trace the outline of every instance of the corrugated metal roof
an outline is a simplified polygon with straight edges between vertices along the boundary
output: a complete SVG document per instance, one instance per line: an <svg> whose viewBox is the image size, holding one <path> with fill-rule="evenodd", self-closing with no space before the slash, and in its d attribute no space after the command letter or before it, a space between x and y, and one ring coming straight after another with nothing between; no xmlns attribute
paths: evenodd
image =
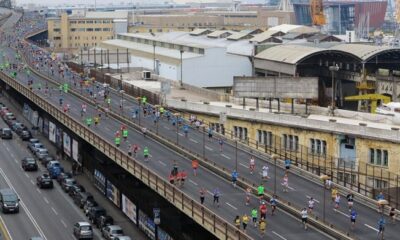
<svg viewBox="0 0 400 240"><path fill-rule="evenodd" d="M225 30L219 30L215 31L207 35L207 37L216 38L218 38L223 35L227 33L231 35L235 33L234 32Z"/></svg>
<svg viewBox="0 0 400 240"><path fill-rule="evenodd" d="M126 11L119 11L101 12L97 12L87 11L85 17L85 18L98 19L106 18L121 19L127 19L128 17L128 12Z"/></svg>
<svg viewBox="0 0 400 240"><path fill-rule="evenodd" d="M284 33L295 33L293 32L300 33L314 33L319 32L321 31L315 28L301 25L283 24L281 25L280 25L269 28L269 30L280 31Z"/></svg>
<svg viewBox="0 0 400 240"><path fill-rule="evenodd" d="M295 64L302 59L312 54L320 52L325 51L325 49L298 45L277 45L279 46L272 47L265 50L256 55L255 58L273 61L286 63L291 64Z"/></svg>
<svg viewBox="0 0 400 240"><path fill-rule="evenodd" d="M198 36L210 31L212 30L208 29L201 29L197 28L199 29L195 29L191 32L189 34L194 36Z"/></svg>
<svg viewBox="0 0 400 240"><path fill-rule="evenodd" d="M248 41L252 42L261 43L271 38L275 34L279 32L280 31L273 30L269 30L267 31L266 31L256 35L253 35L255 36Z"/></svg>
<svg viewBox="0 0 400 240"><path fill-rule="evenodd" d="M251 32L239 32L235 33L227 37L228 40L239 40L247 37L251 37L253 36L249 33Z"/></svg>
<svg viewBox="0 0 400 240"><path fill-rule="evenodd" d="M335 50L342 51L352 54L356 56L362 60L365 61L379 53L390 50L391 50L395 49L393 47L383 46L378 46L362 44L340 44L330 48L331 50Z"/></svg>
<svg viewBox="0 0 400 240"><path fill-rule="evenodd" d="M152 54L154 50L152 45L138 43L124 40L116 39L111 40L103 41L102 44L107 45L115 46L115 47L134 50ZM156 55L164 56L175 59L180 59L180 50L178 49L172 49L160 47L158 46L155 51ZM194 53L185 51L182 55L182 58L185 59L200 57L204 56L201 54Z"/></svg>

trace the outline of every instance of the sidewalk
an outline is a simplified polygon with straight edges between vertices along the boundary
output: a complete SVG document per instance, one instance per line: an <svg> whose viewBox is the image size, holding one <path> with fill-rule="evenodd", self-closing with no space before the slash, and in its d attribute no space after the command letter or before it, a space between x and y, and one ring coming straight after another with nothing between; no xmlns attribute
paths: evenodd
<svg viewBox="0 0 400 240"><path fill-rule="evenodd" d="M91 193L95 199L98 204L106 209L108 215L112 216L114 220L114 224L121 226L124 231L125 235L129 236L134 240L145 240L149 239L128 217L109 200L95 187L90 178L86 173L82 173L74 177L78 183L84 187L86 191ZM14 114L17 118L17 120L21 122L31 130L32 124L23 117L21 113L22 109L14 100L7 97L1 97L0 102L3 102ZM32 130L33 137L39 139L41 143L43 143L48 150L51 156L56 157L57 155L57 150L55 146L44 136L40 133L34 134ZM61 159L60 161L65 170L66 171L71 172L72 162L73 161L69 160ZM0 236L0 240L2 239Z"/></svg>

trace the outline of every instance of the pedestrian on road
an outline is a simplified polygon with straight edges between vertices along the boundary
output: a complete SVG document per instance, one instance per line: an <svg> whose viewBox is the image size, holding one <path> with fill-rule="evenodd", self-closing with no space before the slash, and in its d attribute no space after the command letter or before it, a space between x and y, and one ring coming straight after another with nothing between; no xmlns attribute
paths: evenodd
<svg viewBox="0 0 400 240"><path fill-rule="evenodd" d="M265 181L269 179L268 173L269 167L266 165L265 164L262 168L262 179Z"/></svg>
<svg viewBox="0 0 400 240"><path fill-rule="evenodd" d="M220 152L222 152L223 148L223 146L224 142L222 138L219 138L218 142L220 147Z"/></svg>
<svg viewBox="0 0 400 240"><path fill-rule="evenodd" d="M137 144L133 144L132 146L134 155L135 158L137 155L138 149L139 151L139 146Z"/></svg>
<svg viewBox="0 0 400 240"><path fill-rule="evenodd" d="M130 156L131 158L132 154L132 146L129 146L128 144L128 156Z"/></svg>
<svg viewBox="0 0 400 240"><path fill-rule="evenodd" d="M86 123L88 127L90 127L92 123L92 118L91 117L87 117L86 119Z"/></svg>
<svg viewBox="0 0 400 240"><path fill-rule="evenodd" d="M142 133L145 138L147 134L147 128L145 127L142 128Z"/></svg>
<svg viewBox="0 0 400 240"><path fill-rule="evenodd" d="M234 220L234 223L237 228L237 229L241 229L240 228L241 221L239 216L237 214Z"/></svg>
<svg viewBox="0 0 400 240"><path fill-rule="evenodd" d="M192 162L192 167L194 176L197 176L197 170L199 166L198 160L197 159L193 159Z"/></svg>
<svg viewBox="0 0 400 240"><path fill-rule="evenodd" d="M261 218L259 222L259 229L261 236L264 236L266 228L266 220L263 218Z"/></svg>
<svg viewBox="0 0 400 240"><path fill-rule="evenodd" d="M251 215L253 224L254 224L254 227L257 227L258 210L257 212L257 210L254 206L251 211Z"/></svg>
<svg viewBox="0 0 400 240"><path fill-rule="evenodd" d="M183 127L184 135L185 133L185 138L187 138L188 137L189 127L186 123Z"/></svg>
<svg viewBox="0 0 400 240"><path fill-rule="evenodd" d="M149 155L149 150L147 146L145 148L144 146L143 153L143 154L145 161L148 161Z"/></svg>
<svg viewBox="0 0 400 240"><path fill-rule="evenodd" d="M219 207L219 202L220 194L221 194L219 189L218 187L214 189L213 194L213 205L216 204L217 204L217 207Z"/></svg>
<svg viewBox="0 0 400 240"><path fill-rule="evenodd" d="M271 210L271 216L273 216L275 211L276 211L277 201L277 196L275 195L273 195L270 200Z"/></svg>
<svg viewBox="0 0 400 240"><path fill-rule="evenodd" d="M355 225L357 216L357 213L355 209L352 209L350 214L351 226L351 230L354 230Z"/></svg>
<svg viewBox="0 0 400 240"><path fill-rule="evenodd" d="M314 201L313 197L310 197L309 201L308 202L308 210L309 214L313 214L312 213L315 203L315 199Z"/></svg>
<svg viewBox="0 0 400 240"><path fill-rule="evenodd" d="M246 190L246 196L245 203L247 207L250 203L251 192L251 188L249 186Z"/></svg>
<svg viewBox="0 0 400 240"><path fill-rule="evenodd" d="M94 121L95 126L96 128L99 123L99 118L100 117L96 116L95 115L94 120Z"/></svg>
<svg viewBox="0 0 400 240"><path fill-rule="evenodd" d="M283 192L288 192L289 187L288 184L288 175L286 172L283 177L283 181L282 184L283 188Z"/></svg>
<svg viewBox="0 0 400 240"><path fill-rule="evenodd" d="M257 189L258 195L260 202L262 201L264 194L265 189L263 185L263 183L261 183L258 187Z"/></svg>
<svg viewBox="0 0 400 240"><path fill-rule="evenodd" d="M245 213L242 217L242 223L243 231L246 232L246 229L249 222L249 216Z"/></svg>
<svg viewBox="0 0 400 240"><path fill-rule="evenodd" d="M389 214L391 221L392 224L395 224L396 218L396 214L397 216L396 211L397 210L393 207L391 207Z"/></svg>
<svg viewBox="0 0 400 240"><path fill-rule="evenodd" d="M338 191L336 187L334 185L331 190L331 195L332 203L335 203L335 199L338 193Z"/></svg>
<svg viewBox="0 0 400 240"><path fill-rule="evenodd" d="M262 201L260 207L259 205L260 217L261 218L265 219L267 214L267 206L265 201Z"/></svg>
<svg viewBox="0 0 400 240"><path fill-rule="evenodd" d="M285 159L284 163L286 171L289 171L290 170L291 160L289 159Z"/></svg>
<svg viewBox="0 0 400 240"><path fill-rule="evenodd" d="M306 208L303 208L301 212L302 223L305 230L307 230L307 225L308 213Z"/></svg>
<svg viewBox="0 0 400 240"><path fill-rule="evenodd" d="M115 144L118 148L119 147L121 142L121 138L118 136L119 137L115 137Z"/></svg>
<svg viewBox="0 0 400 240"><path fill-rule="evenodd" d="M232 175L231 173L231 178L233 187L237 188L236 187L236 184L238 176L238 172L235 170L237 169L233 170Z"/></svg>
<svg viewBox="0 0 400 240"><path fill-rule="evenodd" d="M383 212L384 206L383 204L379 204L379 201L384 200L384 195L382 191L380 191L380 192L377 196L376 198L377 202L378 212L381 212L379 213Z"/></svg>
<svg viewBox="0 0 400 240"><path fill-rule="evenodd" d="M127 141L128 133L128 131L126 127L122 130L122 134L125 142Z"/></svg>
<svg viewBox="0 0 400 240"><path fill-rule="evenodd" d="M354 195L351 193L349 193L346 197L346 198L348 202L348 207L350 213L352 208L353 207L354 201Z"/></svg>
<svg viewBox="0 0 400 240"><path fill-rule="evenodd" d="M340 205L340 200L341 198L338 192L335 198L335 208L334 209L336 213L337 211L338 210Z"/></svg>
<svg viewBox="0 0 400 240"><path fill-rule="evenodd" d="M205 199L206 189L203 187L201 187L199 191L200 197L200 201L203 206L203 204Z"/></svg>
<svg viewBox="0 0 400 240"><path fill-rule="evenodd" d="M384 239L384 235L386 220L385 222L384 216L381 216L381 217L378 222L378 239Z"/></svg>
<svg viewBox="0 0 400 240"><path fill-rule="evenodd" d="M208 136L210 142L213 136L213 131L211 127L209 127L208 130Z"/></svg>
<svg viewBox="0 0 400 240"><path fill-rule="evenodd" d="M255 160L253 156L251 156L249 166L250 174L254 174L253 173L255 169Z"/></svg>

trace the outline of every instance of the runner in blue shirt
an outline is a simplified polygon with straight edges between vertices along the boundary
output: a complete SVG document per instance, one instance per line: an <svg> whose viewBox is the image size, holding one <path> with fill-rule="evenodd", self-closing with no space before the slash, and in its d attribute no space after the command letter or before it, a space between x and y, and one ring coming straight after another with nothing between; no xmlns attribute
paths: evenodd
<svg viewBox="0 0 400 240"><path fill-rule="evenodd" d="M272 208L271 215L273 216L276 209L277 203L276 195L273 195L270 200L271 210Z"/></svg>
<svg viewBox="0 0 400 240"><path fill-rule="evenodd" d="M351 224L351 229L353 230L354 228L357 216L357 213L354 208L353 210L352 208L350 216Z"/></svg>
<svg viewBox="0 0 400 240"><path fill-rule="evenodd" d="M188 137L189 126L186 124L183 126L183 130L186 138Z"/></svg>
<svg viewBox="0 0 400 240"><path fill-rule="evenodd" d="M238 179L238 174L236 170L234 170L231 175L232 177L232 183L234 187L236 187L237 177Z"/></svg>

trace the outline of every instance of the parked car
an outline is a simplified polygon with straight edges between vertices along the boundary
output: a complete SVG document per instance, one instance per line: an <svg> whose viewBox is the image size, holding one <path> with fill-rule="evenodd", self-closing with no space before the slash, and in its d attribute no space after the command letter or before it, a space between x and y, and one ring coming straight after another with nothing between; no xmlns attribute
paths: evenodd
<svg viewBox="0 0 400 240"><path fill-rule="evenodd" d="M78 222L74 224L73 233L74 236L78 239L93 239L93 231L91 225L87 222Z"/></svg>
<svg viewBox="0 0 400 240"><path fill-rule="evenodd" d="M31 157L26 157L21 160L21 164L22 168L26 171L36 171L38 170L38 166L35 159Z"/></svg>
<svg viewBox="0 0 400 240"><path fill-rule="evenodd" d="M75 179L71 178L66 178L65 180L64 178L61 184L62 189L66 192L68 192L70 187L72 187L72 186L77 184Z"/></svg>
<svg viewBox="0 0 400 240"><path fill-rule="evenodd" d="M36 183L39 188L53 188L53 182L51 178L48 174L44 174L42 175L37 177L37 179Z"/></svg>
<svg viewBox="0 0 400 240"><path fill-rule="evenodd" d="M103 207L99 206L94 207L90 208L89 212L88 213L88 218L91 223L94 223L96 218L100 217L98 216L106 215L106 211Z"/></svg>
<svg viewBox="0 0 400 240"><path fill-rule="evenodd" d="M113 239L116 240L130 240L132 239L128 236L117 236Z"/></svg>
<svg viewBox="0 0 400 240"><path fill-rule="evenodd" d="M45 240L41 237L32 237L28 240Z"/></svg>
<svg viewBox="0 0 400 240"><path fill-rule="evenodd" d="M0 202L2 210L3 213L10 212L18 213L19 211L19 202L20 200L15 192L11 189L1 189L0 192Z"/></svg>
<svg viewBox="0 0 400 240"><path fill-rule="evenodd" d="M13 135L11 129L9 128L2 128L1 131L1 138L4 139L12 139Z"/></svg>
<svg viewBox="0 0 400 240"><path fill-rule="evenodd" d="M36 152L35 154L36 156L39 160L43 159L43 158L48 156L49 154L47 149L43 148L39 148Z"/></svg>
<svg viewBox="0 0 400 240"><path fill-rule="evenodd" d="M23 123L18 122L14 122L12 126L11 127L11 128L14 132L18 134L18 131L21 131L27 129Z"/></svg>
<svg viewBox="0 0 400 240"><path fill-rule="evenodd" d="M78 193L73 197L74 201L74 203L78 205L81 208L83 208L87 201L94 201L94 199L92 195L90 193L86 192L82 192Z"/></svg>
<svg viewBox="0 0 400 240"><path fill-rule="evenodd" d="M85 192L85 188L81 185L80 184L76 184L76 185L71 186L68 191L69 196L73 197L74 196L78 193L81 192Z"/></svg>
<svg viewBox="0 0 400 240"><path fill-rule="evenodd" d="M11 127L14 122L18 122L17 121L14 115L8 115L7 117L6 115L5 122L9 127Z"/></svg>
<svg viewBox="0 0 400 240"><path fill-rule="evenodd" d="M35 143L29 143L28 145L28 149L33 153L34 153L38 150L36 149L44 148L44 145L42 143L38 142L33 142Z"/></svg>
<svg viewBox="0 0 400 240"><path fill-rule="evenodd" d="M2 117L4 121L6 120L8 116L12 116L15 117L13 113L8 111L8 110L4 112L3 113Z"/></svg>
<svg viewBox="0 0 400 240"><path fill-rule="evenodd" d="M93 199L94 200L86 201L86 202L83 208L83 212L85 213L86 217L87 215L90 210L90 208L98 206L98 203Z"/></svg>
<svg viewBox="0 0 400 240"><path fill-rule="evenodd" d="M54 158L51 156L49 155L41 159L40 160L43 166L47 166L47 165L50 161L54 161Z"/></svg>
<svg viewBox="0 0 400 240"><path fill-rule="evenodd" d="M114 221L112 217L107 215L102 215L95 219L95 223L96 227L98 227L100 229L104 228L106 226L113 225L114 223Z"/></svg>
<svg viewBox="0 0 400 240"><path fill-rule="evenodd" d="M57 177L56 179L59 184L61 184L61 182L62 182L64 178L71 178L73 177L71 173L69 172L61 172Z"/></svg>
<svg viewBox="0 0 400 240"><path fill-rule="evenodd" d="M32 135L30 131L28 130L22 130L19 135L21 139L21 140L26 141L32 138Z"/></svg>
<svg viewBox="0 0 400 240"><path fill-rule="evenodd" d="M61 165L59 161L58 160L55 160L48 162L46 166L46 167L48 170L53 167L61 167Z"/></svg>
<svg viewBox="0 0 400 240"><path fill-rule="evenodd" d="M107 240L115 240L113 239L117 236L122 236L124 235L123 231L121 227L117 225L111 225L103 228L101 232L102 232L102 236Z"/></svg>

